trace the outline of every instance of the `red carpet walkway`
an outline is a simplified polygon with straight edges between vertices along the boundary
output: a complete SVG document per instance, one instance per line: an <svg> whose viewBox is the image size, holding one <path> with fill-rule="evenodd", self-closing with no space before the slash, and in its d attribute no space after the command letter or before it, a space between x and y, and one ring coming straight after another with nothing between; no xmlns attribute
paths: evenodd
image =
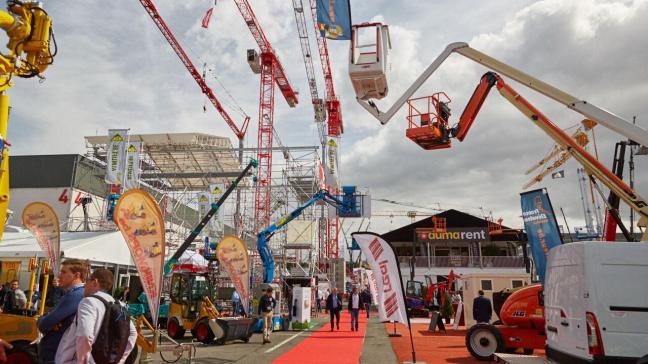
<svg viewBox="0 0 648 364"><path fill-rule="evenodd" d="M341 313L340 330L330 331L330 325L328 322L319 330L310 335L310 336L275 360L273 363L280 364L329 363L341 364L350 363L357 364L361 355L366 327L366 314L361 310L360 317L359 331L351 331L350 323L351 319L350 313L346 310Z"/></svg>

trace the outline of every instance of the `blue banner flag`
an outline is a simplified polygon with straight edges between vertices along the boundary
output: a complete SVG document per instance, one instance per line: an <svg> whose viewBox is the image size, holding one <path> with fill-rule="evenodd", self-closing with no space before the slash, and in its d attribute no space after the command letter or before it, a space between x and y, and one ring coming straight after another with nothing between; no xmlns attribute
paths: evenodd
<svg viewBox="0 0 648 364"><path fill-rule="evenodd" d="M320 31L320 35L329 39L338 40L351 40L351 21L350 0L317 0L317 17L318 27Z"/></svg>
<svg viewBox="0 0 648 364"><path fill-rule="evenodd" d="M532 254L535 264L536 270L540 278L541 284L544 284L545 271L546 267L546 257L550 249L563 243L552 206L546 189L539 189L537 190L521 193L521 199L522 215L529 245L530 245Z"/></svg>

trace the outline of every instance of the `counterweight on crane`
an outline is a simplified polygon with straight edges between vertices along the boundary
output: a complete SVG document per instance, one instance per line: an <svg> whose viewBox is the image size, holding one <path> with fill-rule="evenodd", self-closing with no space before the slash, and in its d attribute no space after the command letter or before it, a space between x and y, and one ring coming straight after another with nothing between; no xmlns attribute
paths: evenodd
<svg viewBox="0 0 648 364"><path fill-rule="evenodd" d="M254 216L255 228L259 226L266 226L270 221L272 151L274 115L274 84L276 84L290 107L295 107L298 102L297 94L290 83L279 59L264 33L247 0L234 0L235 3L260 50L260 70L261 78L259 107L258 150L257 159L259 164L258 168L257 187L255 191L255 205Z"/></svg>

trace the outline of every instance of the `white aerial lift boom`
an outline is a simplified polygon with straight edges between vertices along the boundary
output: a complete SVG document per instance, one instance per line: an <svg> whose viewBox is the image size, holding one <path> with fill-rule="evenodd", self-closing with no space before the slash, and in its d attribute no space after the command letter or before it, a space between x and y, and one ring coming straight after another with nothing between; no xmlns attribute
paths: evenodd
<svg viewBox="0 0 648 364"><path fill-rule="evenodd" d="M386 124L405 103L452 53L458 53L500 74L510 78L552 99L643 146L648 146L648 131L627 121L619 116L569 94L483 53L470 47L467 43L457 42L449 44L444 50L389 109L385 112L381 112L375 103L368 98L380 99L386 96L386 91L372 89L372 85L382 85L381 80L387 81L386 71L379 75L378 70L386 70L385 65L387 61L389 47L381 46L375 46L376 55L374 64L369 63L366 57L352 57L361 53L362 49L356 49L363 44L352 42L350 52L352 56L350 60L349 73L359 103L383 124ZM380 23L353 25L352 32L371 26L376 28L376 45L385 44L389 37L386 25ZM374 71L374 82L358 82L368 77L363 69ZM362 65L358 65L358 59L362 60Z"/></svg>
<svg viewBox="0 0 648 364"><path fill-rule="evenodd" d="M644 146L648 146L648 131L641 128L611 113L585 101L579 99L480 52L471 48L465 43L451 43L446 48L405 92L386 113L382 113L372 101L364 99L385 97L387 88L378 91L370 89L376 85L382 85L380 78L387 82L386 73L378 76L375 72L376 68L371 68L372 74L352 66L356 59L353 55L358 53L352 41L349 74L355 89L358 102L383 124L387 123L398 110L447 58L454 52L458 53L519 82L557 101L570 108ZM586 170L588 174L597 178L641 216L637 226L645 228L648 224L648 203L644 199L590 155L575 141L557 127L515 91L496 73L488 72L482 78L461 117L457 126L448 133L462 142L475 119L491 87L496 86L503 96L538 126L562 148L574 157ZM374 23L370 25L352 26L352 32L357 31L358 27L372 26L376 28L377 44L385 37L385 25ZM376 58L385 63L388 51L386 47L376 47ZM450 146L449 136L445 134L437 142L446 148ZM372 82L357 82L368 77L377 78ZM645 229L642 240L648 240L648 229Z"/></svg>

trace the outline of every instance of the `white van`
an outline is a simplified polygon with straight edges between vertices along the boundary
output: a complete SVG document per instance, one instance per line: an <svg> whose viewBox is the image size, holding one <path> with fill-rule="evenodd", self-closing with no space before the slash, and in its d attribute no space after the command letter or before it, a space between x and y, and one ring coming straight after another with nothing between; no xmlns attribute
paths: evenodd
<svg viewBox="0 0 648 364"><path fill-rule="evenodd" d="M547 339L546 357L560 363L598 363L603 362L626 363L636 363L639 358L648 357L648 243L575 242L558 246L550 250L547 262L544 303Z"/></svg>

